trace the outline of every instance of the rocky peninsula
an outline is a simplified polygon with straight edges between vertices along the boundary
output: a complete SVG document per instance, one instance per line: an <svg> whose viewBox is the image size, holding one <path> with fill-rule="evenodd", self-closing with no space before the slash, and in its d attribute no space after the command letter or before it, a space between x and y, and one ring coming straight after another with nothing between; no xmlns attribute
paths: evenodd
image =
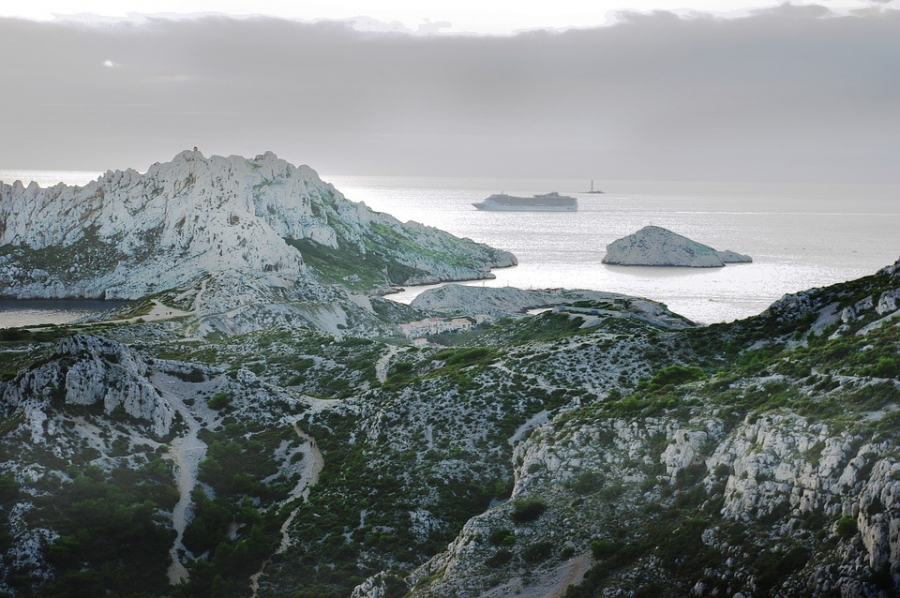
<svg viewBox="0 0 900 598"><path fill-rule="evenodd" d="M389 215L372 211L363 204L350 201L307 166L295 167L270 152L248 159L238 156L206 158L197 150L180 152L171 162L153 164L143 175L135 170L111 171L83 187L60 184L43 190L36 184L0 184L0 295L11 298L63 298L74 297L132 299L181 286L203 276L237 272L267 288L291 289L296 281L344 284L348 287L427 283L492 277L490 268L516 265L514 255L413 222L403 223Z"/></svg>

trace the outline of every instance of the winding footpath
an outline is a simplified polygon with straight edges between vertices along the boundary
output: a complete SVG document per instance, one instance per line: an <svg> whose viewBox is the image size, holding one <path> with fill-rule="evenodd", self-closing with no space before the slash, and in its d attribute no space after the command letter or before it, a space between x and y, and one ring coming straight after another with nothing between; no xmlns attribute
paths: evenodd
<svg viewBox="0 0 900 598"><path fill-rule="evenodd" d="M295 418L291 423L299 438L305 441L301 448L303 455L303 461L306 465L297 484L291 492L288 500L294 500L301 497L304 503L308 501L311 487L317 484L320 473L324 466L324 461L320 452L317 447L314 439L300 429ZM299 511L299 507L292 511L287 519L281 527L282 540L276 554L283 554L290 546L292 541L289 535L289 528Z"/></svg>
<svg viewBox="0 0 900 598"><path fill-rule="evenodd" d="M188 431L181 437L176 439L171 443L168 457L173 461L179 498L173 510L173 527L176 533L176 538L170 551L172 562L168 570L168 577L170 584L178 584L188 579L188 573L179 555L186 551L183 541L183 537L191 511L192 504L191 493L196 485L200 462L206 457L207 445L197 437L202 425L184 403L181 395L178 391L179 381L168 375L157 373L152 376L151 380L162 396L181 415Z"/></svg>
<svg viewBox="0 0 900 598"><path fill-rule="evenodd" d="M299 451L303 454L302 462L304 466L297 483L284 503L302 498L302 505L308 501L310 490L318 481L319 475L324 466L324 460L313 438L301 430L297 422L297 417L289 420L297 435L303 442ZM299 504L289 515L280 528L282 538L275 555L282 554L288 550L293 542L289 532L290 528L300 509ZM260 570L249 578L251 582L252 597L256 598L259 590L259 580L271 559L267 559L261 566Z"/></svg>

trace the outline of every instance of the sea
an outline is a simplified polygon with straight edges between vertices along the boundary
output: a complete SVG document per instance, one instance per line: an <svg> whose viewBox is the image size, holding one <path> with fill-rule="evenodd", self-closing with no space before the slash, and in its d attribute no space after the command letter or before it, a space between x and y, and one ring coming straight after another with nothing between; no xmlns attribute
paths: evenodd
<svg viewBox="0 0 900 598"><path fill-rule="evenodd" d="M900 185L854 185L631 181L592 181L603 194L589 194L590 180L408 177L321 175L348 198L405 221L414 221L515 253L519 266L493 270L493 279L462 284L531 289L562 288L599 290L643 297L664 303L672 310L702 324L733 321L757 314L786 294L846 281L870 274L900 258ZM709 269L606 266L601 261L607 244L652 223L716 248L750 255L754 262ZM495 193L529 195L553 191L578 198L578 212L479 212L471 204ZM85 315L79 301L46 309L18 309L6 301L0 303L0 327L67 322ZM82 185L100 176L96 172L0 171L0 181L35 181L44 188L60 182ZM407 303L429 286L409 287L389 298Z"/></svg>

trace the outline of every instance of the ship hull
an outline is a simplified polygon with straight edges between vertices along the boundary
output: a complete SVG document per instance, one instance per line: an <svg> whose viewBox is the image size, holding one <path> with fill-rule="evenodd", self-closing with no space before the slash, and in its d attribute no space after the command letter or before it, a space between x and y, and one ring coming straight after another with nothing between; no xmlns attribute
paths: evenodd
<svg viewBox="0 0 900 598"><path fill-rule="evenodd" d="M577 206L560 206L538 205L525 206L525 205L514 206L493 204L494 205L488 205L483 202L479 202L471 204L477 209L483 211L541 211L564 212L572 212L577 211Z"/></svg>
<svg viewBox="0 0 900 598"><path fill-rule="evenodd" d="M518 197L505 194L498 194L492 195L484 200L472 204L476 209L484 211L536 211L573 212L578 210L577 199L567 196L561 196L555 192L529 197Z"/></svg>

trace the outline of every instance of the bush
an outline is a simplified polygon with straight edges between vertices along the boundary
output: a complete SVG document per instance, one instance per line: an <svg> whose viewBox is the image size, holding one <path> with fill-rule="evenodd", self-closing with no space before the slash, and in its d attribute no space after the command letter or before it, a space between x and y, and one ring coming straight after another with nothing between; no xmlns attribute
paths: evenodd
<svg viewBox="0 0 900 598"><path fill-rule="evenodd" d="M0 505L10 504L19 497L20 487L15 478L9 475L0 475Z"/></svg>
<svg viewBox="0 0 900 598"><path fill-rule="evenodd" d="M515 500L511 514L511 517L514 522L519 524L528 522L538 519L546 510L546 504L542 501L538 499Z"/></svg>
<svg viewBox="0 0 900 598"><path fill-rule="evenodd" d="M197 367L191 369L191 371L187 372L178 371L172 372L173 375L185 382L196 383L206 382L205 372Z"/></svg>
<svg viewBox="0 0 900 598"><path fill-rule="evenodd" d="M842 517L835 525L835 531L842 539L847 540L853 537L857 532L857 520L851 517Z"/></svg>
<svg viewBox="0 0 900 598"><path fill-rule="evenodd" d="M595 540L590 543L591 552L595 560L602 560L610 557L617 553L620 545L616 542L609 540L602 540Z"/></svg>
<svg viewBox="0 0 900 598"><path fill-rule="evenodd" d="M31 331L24 328L5 328L0 330L0 341L17 341L31 338Z"/></svg>
<svg viewBox="0 0 900 598"><path fill-rule="evenodd" d="M227 393L223 392L219 392L212 397L208 400L208 406L213 409L217 410L221 410L225 409L229 407L231 403L231 397Z"/></svg>
<svg viewBox="0 0 900 598"><path fill-rule="evenodd" d="M495 546L508 545L512 545L516 542L515 536L511 530L507 528L499 528L491 531L489 538L490 543Z"/></svg>
<svg viewBox="0 0 900 598"><path fill-rule="evenodd" d="M459 366L461 367L489 361L493 356L491 349L483 347L475 347L475 348L456 350L449 349L438 352L432 356L432 360L444 360L447 366Z"/></svg>
<svg viewBox="0 0 900 598"><path fill-rule="evenodd" d="M666 386L686 383L703 378L705 374L701 368L694 366L684 366L675 364L664 368L660 370L650 379L648 389L651 393L661 389Z"/></svg>
<svg viewBox="0 0 900 598"><path fill-rule="evenodd" d="M769 590L780 584L791 574L803 568L807 563L809 556L805 549L797 546L787 551L774 552L765 551L760 554L755 563L756 573L754 577L757 587L762 595L769 595Z"/></svg>
<svg viewBox="0 0 900 598"><path fill-rule="evenodd" d="M522 554L524 560L530 563L537 563L548 559L552 553L553 545L550 541L546 541L533 544L527 547Z"/></svg>
<svg viewBox="0 0 900 598"><path fill-rule="evenodd" d="M874 368L874 373L877 377L886 378L896 378L900 372L900 367L898 364L897 360L889 357L880 357Z"/></svg>
<svg viewBox="0 0 900 598"><path fill-rule="evenodd" d="M512 553L508 550L502 549L484 561L486 565L491 568L498 568L509 562L512 558Z"/></svg>
<svg viewBox="0 0 900 598"><path fill-rule="evenodd" d="M599 490L603 487L604 479L600 473L593 471L585 471L566 483L567 486L577 494L582 495L590 494Z"/></svg>

